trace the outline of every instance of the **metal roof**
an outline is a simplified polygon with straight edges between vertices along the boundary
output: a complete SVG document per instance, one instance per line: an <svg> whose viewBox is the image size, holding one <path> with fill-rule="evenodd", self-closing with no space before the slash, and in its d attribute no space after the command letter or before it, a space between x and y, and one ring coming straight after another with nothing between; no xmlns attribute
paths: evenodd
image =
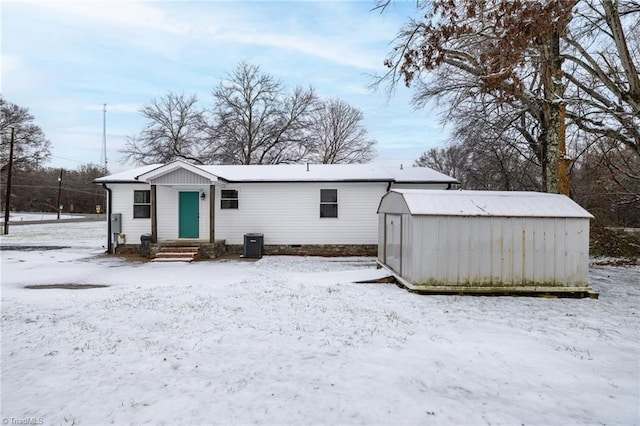
<svg viewBox="0 0 640 426"><path fill-rule="evenodd" d="M425 167L416 167L392 170L373 164L295 164L288 165L190 165L229 182L273 182L356 181L408 182L427 183L459 183L456 179ZM156 164L145 166L96 179L96 183L123 183L140 181L139 176L169 165Z"/></svg>
<svg viewBox="0 0 640 426"><path fill-rule="evenodd" d="M102 177L95 179L95 183L144 183L137 180L137 176L138 176L156 169L162 166L162 164L153 164L139 167L125 171Z"/></svg>
<svg viewBox="0 0 640 426"><path fill-rule="evenodd" d="M403 189L394 189L383 197L380 205L379 212L385 212L389 207L388 202L398 202L398 197L404 202L410 213L415 215L472 216L518 217L551 217L594 218L591 214L565 195L534 192L510 191L483 191ZM393 198L386 201L387 196Z"/></svg>

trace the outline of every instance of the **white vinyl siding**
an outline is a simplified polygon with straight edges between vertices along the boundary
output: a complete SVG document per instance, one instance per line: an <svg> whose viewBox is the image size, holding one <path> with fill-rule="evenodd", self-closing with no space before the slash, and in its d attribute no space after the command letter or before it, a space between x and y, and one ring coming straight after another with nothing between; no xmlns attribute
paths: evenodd
<svg viewBox="0 0 640 426"><path fill-rule="evenodd" d="M157 223L158 241L173 240L178 239L179 227L179 188L172 187L158 186L156 189L156 217Z"/></svg>
<svg viewBox="0 0 640 426"><path fill-rule="evenodd" d="M134 243L139 242L140 235L151 233L151 219L133 218L133 211L134 191L139 190L148 190L151 188L146 184L117 184L110 186L112 190L111 201L111 213L118 213L122 214L122 233L126 235L127 243Z"/></svg>
<svg viewBox="0 0 640 426"><path fill-rule="evenodd" d="M253 183L233 184L233 188L239 190L241 200L238 210L221 209L218 202L216 206L216 238L225 239L228 244L242 244L244 233L263 233L265 244L376 244L378 232L377 208L381 197L386 193L387 182L349 183L306 182L304 183ZM338 189L340 208L339 218L331 220L321 219L318 214L320 189ZM217 187L216 197L220 197L221 188Z"/></svg>
<svg viewBox="0 0 640 426"><path fill-rule="evenodd" d="M199 239L208 239L209 231L209 187L201 186L156 186L156 204L158 241L174 240L178 239L179 213L179 191L193 191L204 192L206 199L200 200ZM150 190L150 186L146 184L116 184L111 186L112 192L112 213L122 213L122 233L127 234L127 242L133 244L138 243L140 235L151 233L151 219L133 218L133 190Z"/></svg>
<svg viewBox="0 0 640 426"><path fill-rule="evenodd" d="M211 180L185 169L178 169L151 180L150 183L158 185L209 185Z"/></svg>
<svg viewBox="0 0 640 426"><path fill-rule="evenodd" d="M245 233L263 233L265 244L299 245L308 244L378 244L378 223L377 210L382 196L386 193L389 186L387 182L319 182L288 182L216 184L215 205L215 239L225 239L227 244L243 244ZM199 240L208 240L210 233L210 197L208 185L179 184L174 183L170 185L156 185L156 203L157 237L159 242L178 239L179 225L179 191L197 191L205 194L205 199L199 202ZM112 190L112 213L122 213L122 232L127 235L127 242L133 244L139 242L140 235L151 233L151 219L133 219L133 190L151 190L150 184L118 183L108 185ZM337 189L339 210L338 218L319 218L320 189ZM221 190L237 190L239 198L238 209L221 209Z"/></svg>

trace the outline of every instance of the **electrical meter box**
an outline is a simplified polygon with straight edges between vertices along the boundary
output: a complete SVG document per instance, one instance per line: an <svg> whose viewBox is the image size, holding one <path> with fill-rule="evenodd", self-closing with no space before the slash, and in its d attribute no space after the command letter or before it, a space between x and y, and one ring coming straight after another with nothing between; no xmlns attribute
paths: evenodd
<svg viewBox="0 0 640 426"><path fill-rule="evenodd" d="M122 232L122 214L120 213L114 213L110 215L111 231L114 234L118 233L118 234Z"/></svg>

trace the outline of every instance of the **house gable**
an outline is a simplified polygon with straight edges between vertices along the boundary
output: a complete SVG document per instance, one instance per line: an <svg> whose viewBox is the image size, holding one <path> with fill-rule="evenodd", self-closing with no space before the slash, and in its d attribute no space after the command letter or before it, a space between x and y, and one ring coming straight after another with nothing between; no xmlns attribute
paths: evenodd
<svg viewBox="0 0 640 426"><path fill-rule="evenodd" d="M180 168L173 171L149 180L148 182L153 185L209 185L213 182L210 179L182 168Z"/></svg>
<svg viewBox="0 0 640 426"><path fill-rule="evenodd" d="M218 177L210 172L206 171L199 167L182 161L175 161L144 173L136 177L135 179L155 185L173 185L214 184L218 182Z"/></svg>

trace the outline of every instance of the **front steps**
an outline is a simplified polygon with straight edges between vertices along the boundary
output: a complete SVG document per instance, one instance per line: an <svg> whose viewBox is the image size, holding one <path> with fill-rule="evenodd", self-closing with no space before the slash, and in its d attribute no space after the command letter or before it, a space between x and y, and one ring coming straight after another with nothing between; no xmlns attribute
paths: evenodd
<svg viewBox="0 0 640 426"><path fill-rule="evenodd" d="M180 247L166 246L161 248L151 261L154 262L186 262L188 263L200 259L200 247Z"/></svg>

